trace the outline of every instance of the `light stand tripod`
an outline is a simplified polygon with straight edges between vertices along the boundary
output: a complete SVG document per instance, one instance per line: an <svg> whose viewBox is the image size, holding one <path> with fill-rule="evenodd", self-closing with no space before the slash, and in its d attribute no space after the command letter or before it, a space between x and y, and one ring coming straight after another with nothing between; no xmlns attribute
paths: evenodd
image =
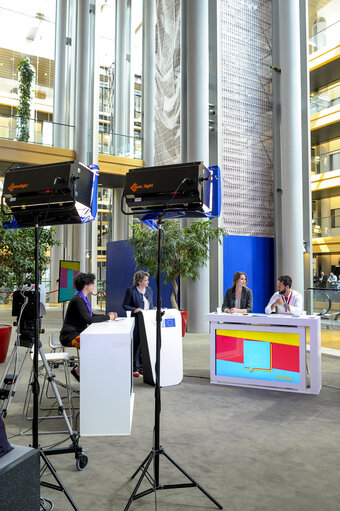
<svg viewBox="0 0 340 511"><path fill-rule="evenodd" d="M49 449L43 450L39 445L39 393L38 370L39 352L46 368L48 364L41 348L40 339L40 321L39 317L40 303L39 280L39 231L38 214L34 214L35 244L34 254L35 264L35 282L34 305L34 342L33 365L33 381L32 385L33 399L33 413L32 436L32 447L38 450L41 458L45 464L41 469L41 476L47 466L57 484L44 481L40 481L41 486L48 487L63 492L75 511L79 511L72 498L62 483L56 471L46 455L53 454L62 454L72 452L79 457L82 453L82 449L78 444L78 437L73 433L71 436L72 445L66 449ZM59 394L55 386L54 377L49 371L48 378L56 394ZM58 406L65 414L66 423L69 425L65 411L59 396Z"/></svg>
<svg viewBox="0 0 340 511"><path fill-rule="evenodd" d="M177 463L169 456L160 444L160 424L161 402L160 373L161 333L161 323L162 319L161 304L161 282L162 242L163 229L162 228L162 220L163 216L161 215L158 220L158 257L157 280L157 302L156 325L156 359L155 372L156 376L155 391L155 416L153 446L150 452L139 467L130 478L131 481L141 471L140 476L126 506L123 511L128 511L132 502L151 493L156 493L158 490L196 487L210 499L220 510L224 508L197 482ZM160 467L160 455L164 456L191 482L179 484L161 484L159 471ZM137 493L145 476L153 484L150 488ZM150 466L153 461L153 478L148 471Z"/></svg>

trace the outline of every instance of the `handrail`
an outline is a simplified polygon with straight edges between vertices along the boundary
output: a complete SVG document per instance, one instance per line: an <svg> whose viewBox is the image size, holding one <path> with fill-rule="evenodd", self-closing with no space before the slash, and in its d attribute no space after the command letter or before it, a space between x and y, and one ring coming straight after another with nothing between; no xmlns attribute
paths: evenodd
<svg viewBox="0 0 340 511"><path fill-rule="evenodd" d="M312 290L313 290L317 291L326 296L328 303L328 309L324 312L315 314L321 316L327 315L331 308L331 301L329 297L326 293L324 287L323 289L317 288L307 288L307 291ZM326 290L329 291L333 291L332 289ZM335 289L334 291L336 291Z"/></svg>

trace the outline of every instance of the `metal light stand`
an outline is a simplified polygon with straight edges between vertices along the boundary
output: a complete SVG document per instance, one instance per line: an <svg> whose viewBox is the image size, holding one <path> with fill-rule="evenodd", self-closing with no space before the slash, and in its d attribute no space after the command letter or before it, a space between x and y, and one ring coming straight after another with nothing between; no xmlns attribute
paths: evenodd
<svg viewBox="0 0 340 511"><path fill-rule="evenodd" d="M161 332L161 323L162 319L161 304L161 282L162 238L163 234L162 223L162 215L158 220L158 257L157 280L157 302L156 325L156 359L155 372L156 376L155 391L155 412L154 435L154 443L150 452L135 472L130 479L131 481L141 471L140 476L126 506L123 511L128 511L132 502L151 493L156 493L158 490L196 487L210 499L220 510L224 508L197 482L177 463L169 456L160 444L160 425L161 403L160 372ZM191 482L179 484L160 484L159 470L160 466L160 455L164 456ZM149 482L152 482L152 487L137 494L137 492L145 476ZM148 471L153 461L153 477Z"/></svg>
<svg viewBox="0 0 340 511"><path fill-rule="evenodd" d="M35 282L34 305L34 343L33 366L33 381L32 385L33 399L33 413L32 436L32 447L38 450L40 456L54 478L57 484L53 484L45 481L40 481L41 486L45 486L63 492L75 511L79 511L73 500L59 478L55 469L47 457L47 454L56 454L68 452L78 452L80 448L77 444L77 439L75 435L71 435L73 446L67 449L51 449L44 451L39 445L39 393L38 370L38 361L40 346L40 322L39 318L40 304L39 279L39 229L38 214L34 214L35 244L34 256L35 260ZM48 379L53 382L53 376ZM43 467L40 474L44 471L45 467Z"/></svg>

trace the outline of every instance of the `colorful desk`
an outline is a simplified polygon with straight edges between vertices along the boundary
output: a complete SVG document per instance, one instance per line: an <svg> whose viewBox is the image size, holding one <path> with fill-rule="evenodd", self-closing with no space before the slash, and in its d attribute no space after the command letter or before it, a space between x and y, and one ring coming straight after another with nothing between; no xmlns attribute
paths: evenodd
<svg viewBox="0 0 340 511"><path fill-rule="evenodd" d="M284 315L211 313L206 316L211 325L210 342L210 377L211 383L314 394L319 394L321 387L321 328L319 316L298 316ZM310 356L307 371L306 342L306 334L309 330Z"/></svg>

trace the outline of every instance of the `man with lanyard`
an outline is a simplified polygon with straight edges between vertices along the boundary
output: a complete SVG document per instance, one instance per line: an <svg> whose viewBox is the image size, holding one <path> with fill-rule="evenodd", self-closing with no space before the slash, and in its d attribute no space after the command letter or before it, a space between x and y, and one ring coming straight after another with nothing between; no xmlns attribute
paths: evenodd
<svg viewBox="0 0 340 511"><path fill-rule="evenodd" d="M265 314L271 314L276 312L282 314L286 313L295 314L301 314L302 310L303 302L302 297L300 293L292 289L292 281L291 276L285 275L278 278L277 287L277 291L271 298L265 310Z"/></svg>

